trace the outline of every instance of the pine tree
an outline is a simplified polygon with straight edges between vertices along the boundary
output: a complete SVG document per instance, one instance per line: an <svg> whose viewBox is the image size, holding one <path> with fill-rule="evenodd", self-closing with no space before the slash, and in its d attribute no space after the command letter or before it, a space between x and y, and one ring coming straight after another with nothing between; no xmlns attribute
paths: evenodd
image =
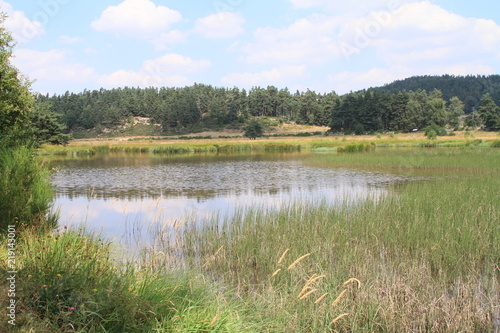
<svg viewBox="0 0 500 333"><path fill-rule="evenodd" d="M264 136L263 135L263 127L261 123L257 120L251 120L247 126L245 127L245 131L244 136L254 140L258 137Z"/></svg>
<svg viewBox="0 0 500 333"><path fill-rule="evenodd" d="M478 111L481 118L485 126L489 130L494 130L492 131L500 130L500 107L498 107L489 93L486 93L482 98L480 107Z"/></svg>

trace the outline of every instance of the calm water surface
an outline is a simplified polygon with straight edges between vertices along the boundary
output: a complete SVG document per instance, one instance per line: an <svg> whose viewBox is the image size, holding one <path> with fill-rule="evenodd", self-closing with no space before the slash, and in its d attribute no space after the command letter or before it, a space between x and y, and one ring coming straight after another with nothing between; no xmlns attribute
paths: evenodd
<svg viewBox="0 0 500 333"><path fill-rule="evenodd" d="M402 176L340 169L311 167L306 161L314 156L310 153L260 154L234 155L154 156L146 154L113 154L87 159L77 159L53 162L57 170L52 181L55 186L55 207L60 209L61 214L60 225L85 225L110 237L120 237L133 229L144 230L156 223L171 224L188 219L202 223L214 215L231 216L236 209L243 210L251 207L278 208L284 204L295 201L323 201L333 204L346 200L355 201L371 196L381 196L388 184L405 180Z"/></svg>

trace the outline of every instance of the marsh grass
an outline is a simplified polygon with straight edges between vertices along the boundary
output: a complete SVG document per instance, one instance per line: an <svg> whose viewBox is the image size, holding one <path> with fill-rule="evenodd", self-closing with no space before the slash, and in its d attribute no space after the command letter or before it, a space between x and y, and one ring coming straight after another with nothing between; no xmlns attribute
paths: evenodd
<svg viewBox="0 0 500 333"><path fill-rule="evenodd" d="M498 227L500 203L499 156L495 150L448 150L388 151L377 156L378 152L321 156L322 165L377 168L384 170L421 169L437 171L440 177L427 180L411 181L403 186L393 186L385 197L337 206L320 203L294 202L275 210L254 209L232 218L222 225L218 221L208 222L205 227L187 228L183 244L186 255L197 258L190 263L207 275L233 290L248 304L253 304L260 313L270 332L325 332L332 331L409 332L433 331L442 332L492 332L498 328L500 294L499 290L500 234ZM349 291L344 291L343 281L356 277L347 287ZM362 281L362 288L357 288L357 280Z"/></svg>
<svg viewBox="0 0 500 333"><path fill-rule="evenodd" d="M181 274L149 265L142 265L128 260L120 261L113 248L113 244L100 239L98 235L88 233L83 230L77 231L67 230L59 234L26 229L18 237L16 259L18 263L17 282L17 310L16 326L13 332L27 332L31 329L42 332L184 332L192 331L221 332L243 331L251 326L243 324L237 313L237 308L228 302L212 288L210 283L195 275L187 272ZM6 296L2 294L1 304L5 304ZM6 321L2 321L0 328L5 329ZM5 281L0 285L5 289Z"/></svg>
<svg viewBox="0 0 500 333"><path fill-rule="evenodd" d="M54 216L47 218L51 210L51 202L53 193L50 184L50 173L48 167L35 157L33 149L25 147L16 147L12 148L0 148L0 233L6 232L8 225L26 226L33 225L40 227L54 227Z"/></svg>
<svg viewBox="0 0 500 333"><path fill-rule="evenodd" d="M203 222L176 221L173 225L150 226L156 240L133 261L118 258L114 245L84 231L66 231L60 234L26 230L19 238L17 258L19 262L19 331L62 332L337 332L492 332L499 329L500 275L500 235L498 227L500 203L499 150L471 147L462 149L384 149L352 154L317 154L306 162L320 167L361 169L388 172L426 173L426 177L390 187L385 196L353 202L347 198L336 206L326 202L291 202L278 208L255 207L239 211L222 219L217 216Z"/></svg>

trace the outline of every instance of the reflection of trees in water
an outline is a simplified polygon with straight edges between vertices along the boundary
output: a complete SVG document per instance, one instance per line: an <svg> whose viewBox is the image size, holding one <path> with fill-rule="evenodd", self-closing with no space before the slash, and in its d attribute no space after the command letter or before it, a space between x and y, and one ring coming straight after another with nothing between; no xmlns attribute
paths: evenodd
<svg viewBox="0 0 500 333"><path fill-rule="evenodd" d="M98 159L65 161L59 172L54 175L53 182L56 189L56 198L64 198L73 199L90 196L91 190L95 198L132 200L137 199L180 198L195 199L201 202L217 197L262 196L292 195L292 192L315 192L319 190L326 190L346 192L370 191L371 187L382 187L399 179L395 176L347 170L317 168L304 165L296 154L271 154L273 155L199 156L188 156L172 158L159 158L144 156L104 156Z"/></svg>
<svg viewBox="0 0 500 333"><path fill-rule="evenodd" d="M220 189L216 190L196 189L177 189L158 191L159 190L137 189L125 189L109 191L107 188L92 188L94 189L76 187L66 188L58 188L54 198L66 198L72 200L84 197L91 199L100 199L143 200L150 199L155 200L161 197L166 199L175 198L180 198L195 199L201 202L211 199L221 197L233 197L253 195L262 196L266 195L275 196L281 194L290 194L294 189L290 186L285 186L278 188L256 187L252 189ZM311 185L306 187L308 191L313 191L317 186Z"/></svg>

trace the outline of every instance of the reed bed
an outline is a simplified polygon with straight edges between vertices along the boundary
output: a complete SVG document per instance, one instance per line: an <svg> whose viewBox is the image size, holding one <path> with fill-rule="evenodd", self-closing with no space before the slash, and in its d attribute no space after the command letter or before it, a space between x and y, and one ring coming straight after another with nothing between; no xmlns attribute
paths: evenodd
<svg viewBox="0 0 500 333"><path fill-rule="evenodd" d="M393 186L385 197L352 204L347 202L339 206L332 206L325 202L293 202L275 211L258 207L220 223L207 221L204 227L187 228L183 241L184 252L190 264L231 290L260 313L268 332L426 332L495 332L500 326L500 276L498 267L500 262L500 210L498 152L480 150L397 152L405 160L422 159L421 168L447 171L447 177L411 181L403 186ZM383 167L399 169L398 162L383 162L384 157L371 153L328 156L326 161L345 161L335 165L364 165L374 161ZM396 157L389 151L386 161ZM410 163L402 168L417 168Z"/></svg>

